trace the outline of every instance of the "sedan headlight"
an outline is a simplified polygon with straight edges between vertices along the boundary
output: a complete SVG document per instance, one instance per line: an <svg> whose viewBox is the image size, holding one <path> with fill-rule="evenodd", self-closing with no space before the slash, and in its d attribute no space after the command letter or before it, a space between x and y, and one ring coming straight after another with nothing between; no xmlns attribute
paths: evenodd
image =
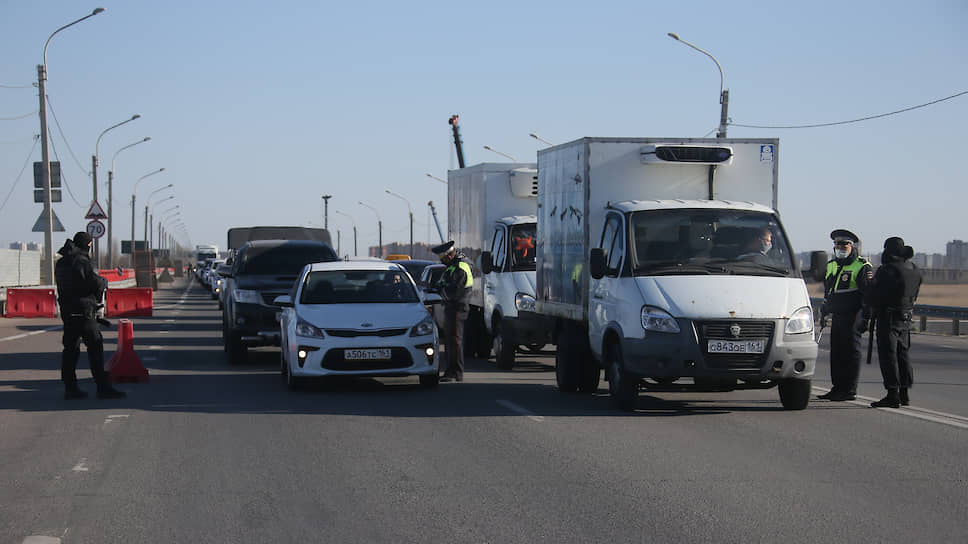
<svg viewBox="0 0 968 544"><path fill-rule="evenodd" d="M432 317L428 316L415 326L412 328L410 335L411 337L420 336L424 336L428 335L433 334L434 328L434 323Z"/></svg>
<svg viewBox="0 0 968 544"><path fill-rule="evenodd" d="M644 306L641 311L641 325L647 331L670 333L680 333L679 325L673 316L664 310L650 306Z"/></svg>
<svg viewBox="0 0 968 544"><path fill-rule="evenodd" d="M535 299L533 296L523 293L517 293L515 296L515 306L518 311L535 311Z"/></svg>
<svg viewBox="0 0 968 544"><path fill-rule="evenodd" d="M262 302L258 291L251 290L235 289L233 292L234 301L238 303L259 304Z"/></svg>
<svg viewBox="0 0 968 544"><path fill-rule="evenodd" d="M794 312L787 322L785 329L785 334L799 334L811 332L813 329L813 316L811 307L807 306L800 308Z"/></svg>
<svg viewBox="0 0 968 544"><path fill-rule="evenodd" d="M325 338L323 331L317 327L299 318L294 329L297 336L319 338Z"/></svg>

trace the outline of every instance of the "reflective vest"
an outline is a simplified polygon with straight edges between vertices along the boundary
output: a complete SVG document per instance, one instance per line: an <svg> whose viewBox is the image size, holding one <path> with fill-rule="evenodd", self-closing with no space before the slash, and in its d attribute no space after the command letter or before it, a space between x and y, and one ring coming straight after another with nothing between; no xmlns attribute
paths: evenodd
<svg viewBox="0 0 968 544"><path fill-rule="evenodd" d="M441 283L447 284L455 272L458 265L464 272L466 278L463 288L469 288L473 286L473 274L470 265L462 260L458 260L457 265L451 264L445 270L442 276Z"/></svg>
<svg viewBox="0 0 968 544"><path fill-rule="evenodd" d="M829 294L834 292L839 293L854 291L858 290L857 280L857 276L864 266L869 266L869 264L865 259L858 257L851 263L843 267L839 267L835 259L828 262L826 277L829 278L834 275L838 276Z"/></svg>

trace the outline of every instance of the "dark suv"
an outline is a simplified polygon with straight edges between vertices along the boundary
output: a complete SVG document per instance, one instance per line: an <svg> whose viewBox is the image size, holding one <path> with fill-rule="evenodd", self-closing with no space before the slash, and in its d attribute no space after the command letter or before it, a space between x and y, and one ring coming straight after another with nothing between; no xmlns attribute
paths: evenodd
<svg viewBox="0 0 968 544"><path fill-rule="evenodd" d="M248 347L279 345L280 330L276 315L281 308L272 303L277 296L289 293L303 267L310 263L340 260L329 244L323 242L304 240L259 240L247 242L238 249L231 268L224 279L223 286L225 290L222 324L224 347L231 363L241 362L245 359Z"/></svg>

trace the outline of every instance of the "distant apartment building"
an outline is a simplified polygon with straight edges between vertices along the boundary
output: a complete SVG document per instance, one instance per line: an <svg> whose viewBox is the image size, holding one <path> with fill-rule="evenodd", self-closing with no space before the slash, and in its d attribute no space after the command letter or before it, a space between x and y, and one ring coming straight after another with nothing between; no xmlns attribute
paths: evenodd
<svg viewBox="0 0 968 544"><path fill-rule="evenodd" d="M947 243L946 248L946 267L953 269L968 269L968 242L960 240L953 240Z"/></svg>

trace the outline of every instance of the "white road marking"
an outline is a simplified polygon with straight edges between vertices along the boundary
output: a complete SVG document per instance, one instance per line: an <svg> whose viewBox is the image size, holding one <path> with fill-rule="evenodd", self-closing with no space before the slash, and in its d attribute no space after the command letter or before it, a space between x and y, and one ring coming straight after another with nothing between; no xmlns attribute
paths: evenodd
<svg viewBox="0 0 968 544"><path fill-rule="evenodd" d="M131 416L128 414L117 414L113 415L108 415L105 420L102 426L102 429L107 429L108 425L114 422L119 422L124 419Z"/></svg>
<svg viewBox="0 0 968 544"><path fill-rule="evenodd" d="M31 336L62 329L64 327L61 325L52 327L46 329L25 333L3 338L0 338L0 342L14 340Z"/></svg>
<svg viewBox="0 0 968 544"><path fill-rule="evenodd" d="M160 334L167 334L171 332L168 330L158 330L160 331L156 331Z"/></svg>
<svg viewBox="0 0 968 544"><path fill-rule="evenodd" d="M514 412L527 417L531 420L537 422L543 422L545 417L536 414L525 408L510 401L502 399L497 399L496 403Z"/></svg>
<svg viewBox="0 0 968 544"><path fill-rule="evenodd" d="M963 429L968 429L968 417L912 406L905 406L897 409L891 408L880 408L878 409L901 415ZM859 406L870 407L870 403L880 399L868 397L858 395L855 400L846 402ZM827 389L819 388L814 388L817 391L827 392Z"/></svg>
<svg viewBox="0 0 968 544"><path fill-rule="evenodd" d="M22 544L61 544L62 540L60 538L47 536L36 535L32 535L25 538Z"/></svg>
<svg viewBox="0 0 968 544"><path fill-rule="evenodd" d="M86 458L81 458L79 461L72 469L73 472L86 472L90 470L86 465Z"/></svg>
<svg viewBox="0 0 968 544"><path fill-rule="evenodd" d="M148 346L144 349L153 350L160 350L164 348L162 346L154 345L152 345L152 346Z"/></svg>

